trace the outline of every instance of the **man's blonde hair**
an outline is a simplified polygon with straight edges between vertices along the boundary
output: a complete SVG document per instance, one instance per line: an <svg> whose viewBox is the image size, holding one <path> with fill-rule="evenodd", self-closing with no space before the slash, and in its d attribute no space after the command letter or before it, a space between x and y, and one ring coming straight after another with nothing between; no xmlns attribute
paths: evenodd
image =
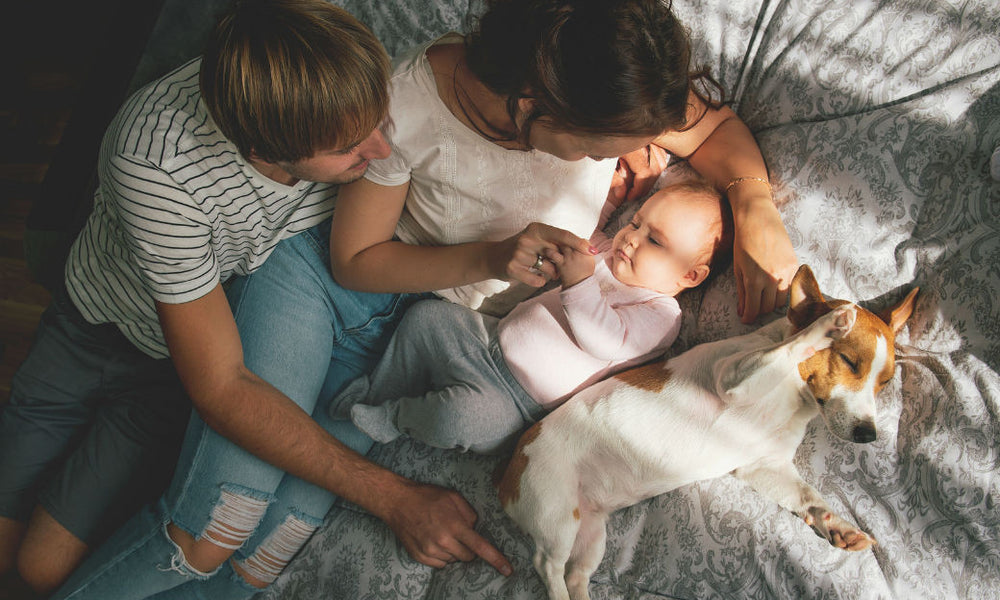
<svg viewBox="0 0 1000 600"><path fill-rule="evenodd" d="M200 83L203 100L222 133L248 158L252 153L269 162L293 162L313 156L317 151L347 148L365 139L387 117L389 101L387 86L391 65L385 49L366 26L341 8L322 0L238 0L216 25L202 60Z"/></svg>

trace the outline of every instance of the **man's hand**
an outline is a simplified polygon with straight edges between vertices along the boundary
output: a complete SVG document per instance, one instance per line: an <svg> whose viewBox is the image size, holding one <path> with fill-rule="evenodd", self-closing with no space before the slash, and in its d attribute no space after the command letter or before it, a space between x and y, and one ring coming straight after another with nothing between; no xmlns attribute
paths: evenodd
<svg viewBox="0 0 1000 600"><path fill-rule="evenodd" d="M734 273L737 286L738 300L737 311L743 323L752 323L761 314L769 313L787 303L789 286L798 266L798 262L790 240L777 210L769 196L762 196L758 199L741 204L739 210L734 206L735 235L734 242Z"/></svg>
<svg viewBox="0 0 1000 600"><path fill-rule="evenodd" d="M420 563L433 567L439 568L456 561L468 562L478 557L484 559L506 577L512 573L512 565L494 546L476 532L474 528L477 516L471 506L456 492L433 485L408 482L405 493L397 496L385 515L380 515L389 526L411 556Z"/></svg>

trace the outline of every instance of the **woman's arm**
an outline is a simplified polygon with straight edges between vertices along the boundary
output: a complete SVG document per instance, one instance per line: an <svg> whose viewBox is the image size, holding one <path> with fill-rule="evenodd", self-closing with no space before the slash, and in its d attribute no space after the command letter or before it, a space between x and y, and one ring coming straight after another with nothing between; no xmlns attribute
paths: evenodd
<svg viewBox="0 0 1000 600"><path fill-rule="evenodd" d="M684 157L704 177L718 188L725 190L733 210L735 231L734 248L734 270L738 291L738 311L744 323L751 323L760 314L770 312L786 303L789 285L797 267L797 258L772 197L766 167L758 146L750 131L734 112L727 107L716 109L707 107L692 95L693 115L705 110L704 116L690 129L680 132L667 132L655 141L676 156Z"/></svg>
<svg viewBox="0 0 1000 600"><path fill-rule="evenodd" d="M405 202L408 185L384 186L362 179L341 188L338 198L331 233L331 271L337 282L348 288L372 292L421 292L456 287L490 279L517 280L537 287L545 284L547 279L531 269L539 255L550 256L562 246L572 248L579 252L591 254L589 242L567 231L534 222L521 232L502 241L490 242L474 242L445 246L421 246L408 244L392 239ZM541 270L549 278L555 278L555 270L549 262Z"/></svg>

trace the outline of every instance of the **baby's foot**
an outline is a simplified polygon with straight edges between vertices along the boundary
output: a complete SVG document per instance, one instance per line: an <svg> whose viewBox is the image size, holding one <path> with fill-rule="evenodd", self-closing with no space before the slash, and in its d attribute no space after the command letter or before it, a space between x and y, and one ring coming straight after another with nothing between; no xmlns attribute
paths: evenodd
<svg viewBox="0 0 1000 600"><path fill-rule="evenodd" d="M350 409L351 420L360 430L379 443L389 443L401 435L392 420L388 405L375 406L360 404L356 404Z"/></svg>
<svg viewBox="0 0 1000 600"><path fill-rule="evenodd" d="M362 376L355 379L349 383L345 387L338 395L334 397L328 409L330 417L336 420L347 420L351 419L351 411L352 407L365 401L370 388L370 383L367 377Z"/></svg>

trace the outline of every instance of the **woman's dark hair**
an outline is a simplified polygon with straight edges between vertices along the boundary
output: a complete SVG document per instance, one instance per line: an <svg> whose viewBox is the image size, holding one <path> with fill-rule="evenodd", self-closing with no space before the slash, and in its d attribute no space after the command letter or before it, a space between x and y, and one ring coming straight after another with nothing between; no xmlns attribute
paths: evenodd
<svg viewBox="0 0 1000 600"><path fill-rule="evenodd" d="M692 124L688 122L691 57L688 33L662 0L492 0L476 29L466 37L466 60L471 71L492 91L507 98L507 112L515 122L520 98L532 97L535 108L516 132L499 132L507 138L526 141L531 124L540 117L547 117L548 125L558 130L587 134L632 136L657 135L668 130L680 130Z"/></svg>

